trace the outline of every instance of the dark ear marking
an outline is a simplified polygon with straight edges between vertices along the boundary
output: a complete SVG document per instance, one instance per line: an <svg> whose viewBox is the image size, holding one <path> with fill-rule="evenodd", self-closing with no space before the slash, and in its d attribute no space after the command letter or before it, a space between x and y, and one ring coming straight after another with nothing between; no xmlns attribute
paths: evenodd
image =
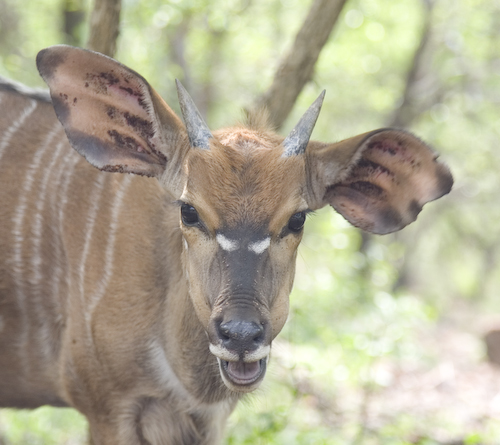
<svg viewBox="0 0 500 445"><path fill-rule="evenodd" d="M101 54L69 46L59 45L41 51L36 59L42 76L50 88L54 108L73 147L93 165L103 171L132 173L147 176L162 177L172 150L178 149L175 143L185 130L179 119L154 91L143 77L116 61Z"/></svg>
<svg viewBox="0 0 500 445"><path fill-rule="evenodd" d="M324 148L321 156L325 159L325 153L332 152L331 158L335 160L334 154L339 158L350 151L352 161L347 163L342 171L337 171L338 181L326 180L323 202L331 205L350 222L357 227L378 234L384 234L399 230L416 219L424 204L442 196L451 190L453 179L447 167L438 161L435 152L414 136L404 131L385 129L368 134L364 137L358 137Z"/></svg>
<svg viewBox="0 0 500 445"><path fill-rule="evenodd" d="M408 210L413 217L415 220L422 209L422 205L418 204L420 203L414 199L414 200L411 201L409 205Z"/></svg>
<svg viewBox="0 0 500 445"><path fill-rule="evenodd" d="M39 52L36 57L36 64L40 74L45 81L49 81L56 72L59 65L63 64L66 59L65 55L61 52L57 52L51 51L51 48L47 48L40 51Z"/></svg>

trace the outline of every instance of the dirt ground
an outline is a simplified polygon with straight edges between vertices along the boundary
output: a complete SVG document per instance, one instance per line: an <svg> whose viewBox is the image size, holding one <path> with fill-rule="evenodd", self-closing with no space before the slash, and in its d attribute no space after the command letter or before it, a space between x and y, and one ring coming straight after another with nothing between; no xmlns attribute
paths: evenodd
<svg viewBox="0 0 500 445"><path fill-rule="evenodd" d="M495 317L475 317L470 311L458 311L451 318L436 323L432 329L423 329L418 333L415 347L423 351L427 360L406 361L390 357L375 361L372 370L377 384L355 389L339 387L334 401L300 373L300 369L295 369L295 384L305 403L312 404L322 419L320 423L328 426L334 431L343 430L343 437L349 437L348 443L353 445L364 444L479 445L500 445L500 366L488 363L483 335L489 329L500 326L500 320ZM351 431L346 432L346 425L352 425Z"/></svg>
<svg viewBox="0 0 500 445"><path fill-rule="evenodd" d="M380 374L383 384L373 391L367 391L362 402L361 411L367 433L388 430L392 427L396 431L404 431L407 424L406 440L412 443L463 444L500 444L500 367L488 362L483 335L487 330L500 325L494 318L483 317L475 319L468 314L458 313L451 319L437 323L434 329L424 331L418 335L418 348L424 348L429 358L428 362L404 363L393 361L382 361L376 364L375 375Z"/></svg>

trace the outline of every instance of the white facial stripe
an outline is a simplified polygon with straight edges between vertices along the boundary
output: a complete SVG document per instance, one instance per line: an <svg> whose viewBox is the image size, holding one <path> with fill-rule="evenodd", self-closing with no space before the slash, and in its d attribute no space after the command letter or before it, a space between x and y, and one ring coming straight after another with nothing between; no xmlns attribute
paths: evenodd
<svg viewBox="0 0 500 445"><path fill-rule="evenodd" d="M215 344L210 343L209 348L210 352L214 355L219 359L227 361L238 361L239 357L237 353L230 351L227 349L219 345L213 345Z"/></svg>
<svg viewBox="0 0 500 445"><path fill-rule="evenodd" d="M252 352L245 355L243 359L243 361L247 363L251 363L265 358L267 360L269 356L271 348L271 347L272 346L268 345L266 346L262 346L260 347L256 350Z"/></svg>
<svg viewBox="0 0 500 445"><path fill-rule="evenodd" d="M220 345L215 345L210 342L209 348L211 353L221 360L230 361L239 361L240 358L237 353L229 350ZM270 344L265 346L261 346L256 350L249 353L245 354L243 358L243 362L247 363L251 363L268 357L271 349Z"/></svg>
<svg viewBox="0 0 500 445"><path fill-rule="evenodd" d="M216 239L222 249L226 251L233 251L239 248L239 242L235 240L232 240L227 238L223 235L219 233L219 234L216 235Z"/></svg>
<svg viewBox="0 0 500 445"><path fill-rule="evenodd" d="M267 237L263 239L262 240L251 243L248 245L248 249L258 255L263 253L270 245L270 237Z"/></svg>

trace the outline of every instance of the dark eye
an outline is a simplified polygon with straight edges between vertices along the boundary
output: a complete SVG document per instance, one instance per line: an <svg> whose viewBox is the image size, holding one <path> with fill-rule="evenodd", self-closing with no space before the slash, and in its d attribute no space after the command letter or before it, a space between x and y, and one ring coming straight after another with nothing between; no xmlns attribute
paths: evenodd
<svg viewBox="0 0 500 445"><path fill-rule="evenodd" d="M297 233L301 231L304 225L306 216L305 212L300 212L295 214L293 214L288 223L288 229L292 232L293 232Z"/></svg>
<svg viewBox="0 0 500 445"><path fill-rule="evenodd" d="M192 206L188 204L184 203L181 207L181 217L182 221L185 225L190 226L197 224L199 221L199 217L197 212L195 208Z"/></svg>

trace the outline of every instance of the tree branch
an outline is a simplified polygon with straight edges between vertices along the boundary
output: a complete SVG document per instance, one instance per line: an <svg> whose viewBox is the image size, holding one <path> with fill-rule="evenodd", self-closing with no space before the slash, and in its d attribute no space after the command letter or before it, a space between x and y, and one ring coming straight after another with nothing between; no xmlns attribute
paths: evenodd
<svg viewBox="0 0 500 445"><path fill-rule="evenodd" d="M405 87L400 106L394 112L388 123L388 127L409 127L413 121L429 104L423 105L422 96L428 95L428 85L423 85L424 81L427 76L428 65L427 61L432 31L432 23L433 19L432 15L434 4L434 0L423 0L422 2L425 8L424 22L419 46L415 52L407 77Z"/></svg>
<svg viewBox="0 0 500 445"><path fill-rule="evenodd" d="M314 0L310 10L303 24L296 37L294 44L277 69L271 87L255 103L248 114L264 107L269 111L271 123L275 128L281 127L291 110L298 96L307 82L311 79L314 67L321 51L327 40L337 20L346 0Z"/></svg>
<svg viewBox="0 0 500 445"><path fill-rule="evenodd" d="M119 33L120 18L121 4L121 0L95 0L94 7L90 19L90 32L87 47L90 49L107 55L113 57L116 50L116 43Z"/></svg>
<svg viewBox="0 0 500 445"><path fill-rule="evenodd" d="M86 17L85 4L84 0L64 0L62 4L63 27L65 42L70 45L77 46L81 46L82 42L81 30Z"/></svg>

